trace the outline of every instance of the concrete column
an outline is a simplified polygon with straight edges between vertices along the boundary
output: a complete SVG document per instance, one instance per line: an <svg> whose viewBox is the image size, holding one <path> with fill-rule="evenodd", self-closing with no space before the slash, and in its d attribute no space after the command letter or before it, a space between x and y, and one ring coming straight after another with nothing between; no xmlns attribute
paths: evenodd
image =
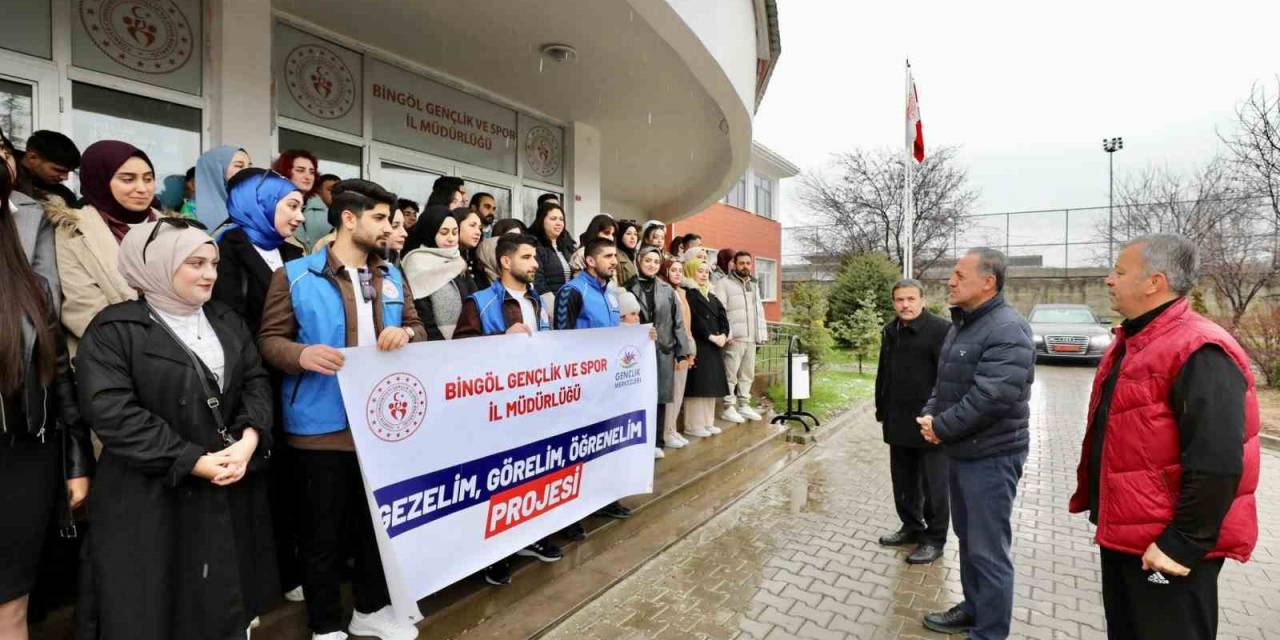
<svg viewBox="0 0 1280 640"><path fill-rule="evenodd" d="M257 166L268 166L273 159L272 129L275 110L272 98L272 47L271 38L273 19L270 2L255 0L214 0L211 4L210 37L211 58L208 68L211 75L210 115L211 139L206 146L232 144L245 148Z"/></svg>
<svg viewBox="0 0 1280 640"><path fill-rule="evenodd" d="M568 214L571 219L568 227L573 238L584 232L592 217L601 211L601 136L597 127L581 122L572 122L569 133L572 143L569 147L566 164L569 192L566 198L568 202Z"/></svg>

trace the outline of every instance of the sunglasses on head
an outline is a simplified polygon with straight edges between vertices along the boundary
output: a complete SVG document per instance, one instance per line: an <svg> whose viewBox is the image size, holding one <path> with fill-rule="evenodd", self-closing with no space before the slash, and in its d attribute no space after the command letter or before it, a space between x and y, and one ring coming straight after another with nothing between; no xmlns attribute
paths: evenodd
<svg viewBox="0 0 1280 640"><path fill-rule="evenodd" d="M145 243L142 251L143 263L146 264L146 252L148 247L156 238L162 226L171 226L176 229L195 228L203 231L207 231L207 227L199 221L181 217L162 217L157 219L156 223L149 235Z"/></svg>

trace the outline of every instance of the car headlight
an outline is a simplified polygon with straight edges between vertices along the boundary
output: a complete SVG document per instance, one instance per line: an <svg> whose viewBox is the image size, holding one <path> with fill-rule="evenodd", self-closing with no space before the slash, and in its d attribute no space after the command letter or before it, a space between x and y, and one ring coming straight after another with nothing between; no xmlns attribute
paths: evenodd
<svg viewBox="0 0 1280 640"><path fill-rule="evenodd" d="M1040 344L1044 342L1044 339L1042 335L1037 334L1033 334L1033 339L1036 344Z"/></svg>
<svg viewBox="0 0 1280 640"><path fill-rule="evenodd" d="M1097 335L1090 338L1090 342L1091 346L1104 349L1110 346L1113 338L1110 334L1103 334L1101 335Z"/></svg>

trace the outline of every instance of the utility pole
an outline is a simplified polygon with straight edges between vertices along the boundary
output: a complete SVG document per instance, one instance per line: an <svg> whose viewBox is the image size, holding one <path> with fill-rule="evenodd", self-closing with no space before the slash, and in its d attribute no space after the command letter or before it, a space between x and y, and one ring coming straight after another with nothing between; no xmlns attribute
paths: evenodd
<svg viewBox="0 0 1280 640"><path fill-rule="evenodd" d="M1103 138L1103 149L1108 154L1109 162L1109 186L1108 229L1108 267L1114 266L1114 204L1113 200L1114 186L1114 152L1123 149L1123 139L1119 137L1114 137L1109 139Z"/></svg>

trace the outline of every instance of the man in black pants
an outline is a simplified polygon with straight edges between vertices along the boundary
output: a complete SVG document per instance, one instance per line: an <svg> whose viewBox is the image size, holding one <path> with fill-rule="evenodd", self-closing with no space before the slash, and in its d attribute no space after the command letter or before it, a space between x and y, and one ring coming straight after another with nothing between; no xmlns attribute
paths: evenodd
<svg viewBox="0 0 1280 640"><path fill-rule="evenodd" d="M900 529L879 539L880 544L887 546L919 544L906 560L912 564L929 564L941 556L949 525L948 474L946 454L924 441L915 419L928 400L934 384L940 351L950 327L949 322L924 310L925 300L922 285L915 279L905 279L896 283L891 291L896 317L883 327L875 391L876 418L882 425L884 441L890 446L890 466L896 510L903 524Z"/></svg>
<svg viewBox="0 0 1280 640"><path fill-rule="evenodd" d="M1112 308L1126 318L1096 373L1089 425L1083 442L1077 490L1070 503L1071 512L1088 511L1100 549L1104 608L1109 638L1157 638L1210 639L1217 636L1217 581L1225 558L1247 561L1257 541L1255 493L1259 475L1258 407L1248 355L1224 328L1192 311L1186 297L1197 281L1197 248L1188 238L1161 234L1134 239L1121 251L1107 280Z"/></svg>

